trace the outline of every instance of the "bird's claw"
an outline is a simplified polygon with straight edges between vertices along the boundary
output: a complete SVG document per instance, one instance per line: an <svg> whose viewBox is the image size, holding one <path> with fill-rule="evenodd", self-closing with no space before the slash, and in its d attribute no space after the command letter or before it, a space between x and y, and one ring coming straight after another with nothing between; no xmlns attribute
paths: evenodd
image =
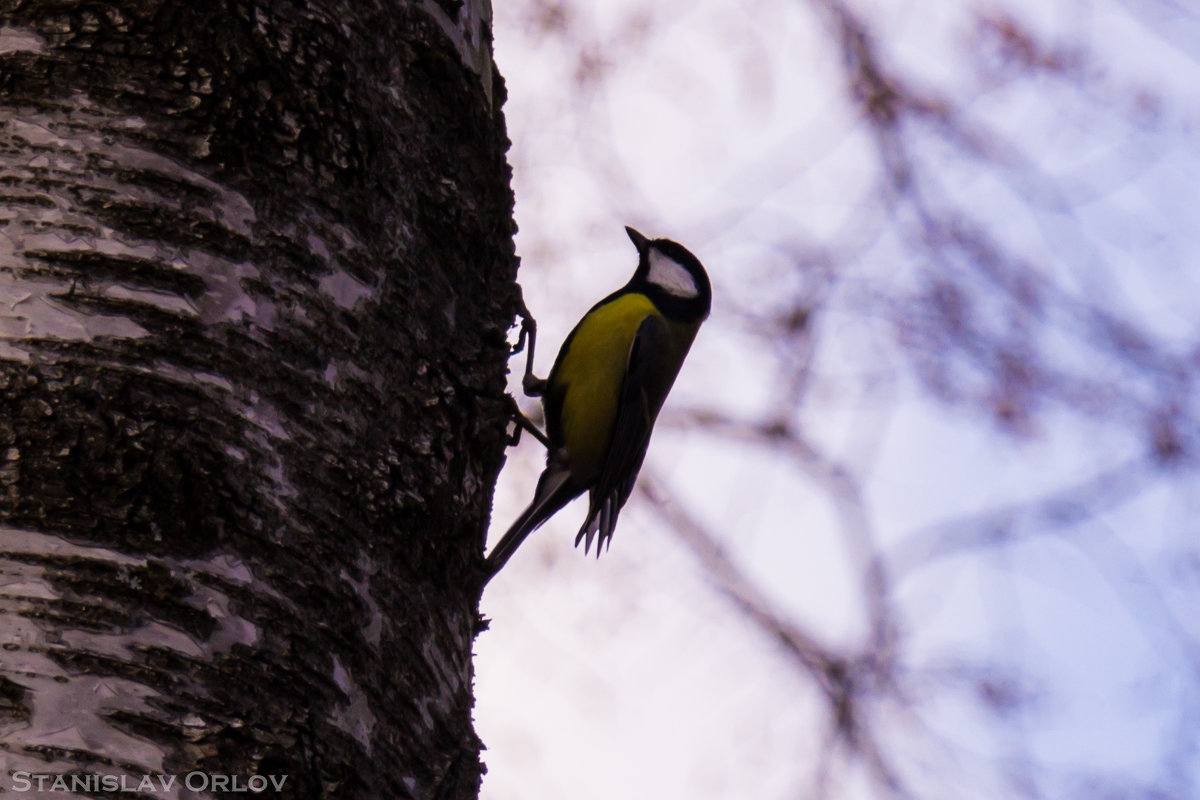
<svg viewBox="0 0 1200 800"><path fill-rule="evenodd" d="M509 438L508 443L510 447L519 443L523 429L528 431L549 450L551 446L549 439L520 409L515 399L510 395L506 395L510 410L511 419L515 423L513 431Z"/></svg>
<svg viewBox="0 0 1200 800"><path fill-rule="evenodd" d="M517 341L510 351L510 357L523 351L528 341L528 351L526 355L526 367L522 382L522 390L527 397L539 397L544 394L547 384L547 380L534 375L533 370L536 342L537 323L521 299L517 314L522 319Z"/></svg>

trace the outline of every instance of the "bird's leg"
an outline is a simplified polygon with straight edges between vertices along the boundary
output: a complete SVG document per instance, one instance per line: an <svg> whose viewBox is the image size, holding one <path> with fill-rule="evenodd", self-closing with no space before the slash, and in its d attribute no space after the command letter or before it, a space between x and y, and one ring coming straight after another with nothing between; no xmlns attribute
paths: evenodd
<svg viewBox="0 0 1200 800"><path fill-rule="evenodd" d="M541 397L546 388L547 380L534 375L533 370L536 339L536 321L531 315L522 298L517 312L522 320L518 340L510 352L510 357L519 353L525 348L526 340L528 340L528 351L526 355L526 367L522 382L522 389L527 397Z"/></svg>
<svg viewBox="0 0 1200 800"><path fill-rule="evenodd" d="M534 375L533 368L536 339L536 322L521 296L517 313L522 320L517 342L510 351L510 357L524 351L528 342L525 372L522 382L522 389L528 397L539 397L544 393L547 381ZM509 446L514 446L519 442L522 430L527 430L549 450L551 446L549 439L520 409L515 399L510 394L507 398L510 408L510 415L516 426L509 440Z"/></svg>
<svg viewBox="0 0 1200 800"><path fill-rule="evenodd" d="M511 417L515 425L513 432L509 439L508 446L515 446L519 441L523 429L528 431L549 450L553 448L547 436L521 411L514 398L510 395L506 395L510 408Z"/></svg>

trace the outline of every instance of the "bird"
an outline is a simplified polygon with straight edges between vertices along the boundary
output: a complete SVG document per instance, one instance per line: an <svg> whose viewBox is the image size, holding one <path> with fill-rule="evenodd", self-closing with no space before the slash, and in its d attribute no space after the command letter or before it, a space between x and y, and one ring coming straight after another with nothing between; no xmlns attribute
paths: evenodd
<svg viewBox="0 0 1200 800"><path fill-rule="evenodd" d="M546 430L544 435L517 411L519 426L531 430L547 448L547 458L532 500L487 556L485 583L501 569L528 535L583 492L589 495L588 512L574 542L585 540L585 554L597 535L596 556L610 545L620 510L628 500L647 451L654 423L702 323L709 317L712 298L710 278L699 260L681 244L666 238L650 239L630 227L624 228L639 253L636 271L624 286L598 302L580 320L566 338L546 379L536 378L532 372L534 325L528 315L530 343L524 385L526 395L542 397ZM526 331L525 327L514 351L522 349Z"/></svg>

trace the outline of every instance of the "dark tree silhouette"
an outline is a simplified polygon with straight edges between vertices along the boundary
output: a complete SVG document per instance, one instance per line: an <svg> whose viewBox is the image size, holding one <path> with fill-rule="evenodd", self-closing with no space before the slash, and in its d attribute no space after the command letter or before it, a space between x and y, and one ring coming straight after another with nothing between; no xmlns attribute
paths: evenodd
<svg viewBox="0 0 1200 800"><path fill-rule="evenodd" d="M471 646L478 624L475 573L505 439L502 398L515 269L501 81L493 74L488 3L228 2L0 2L0 380L0 646L0 779L8 789L27 789L30 774L87 777L196 774L287 777L281 797L468 798L478 794L480 745L472 730ZM233 786L198 777L187 785L219 796ZM105 794L83 782L79 795Z"/></svg>

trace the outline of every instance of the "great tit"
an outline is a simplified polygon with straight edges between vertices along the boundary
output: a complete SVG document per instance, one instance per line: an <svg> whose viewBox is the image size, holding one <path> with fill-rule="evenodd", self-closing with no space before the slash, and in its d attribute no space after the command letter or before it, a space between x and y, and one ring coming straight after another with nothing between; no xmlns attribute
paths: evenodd
<svg viewBox="0 0 1200 800"><path fill-rule="evenodd" d="M565 339L547 380L532 377L532 340L525 383L526 394L542 396L546 425L546 436L531 428L547 447L547 464L539 479L534 498L487 557L487 579L501 569L525 538L565 505L585 491L589 492L589 511L574 543L586 539L585 553L598 533L597 554L610 542L621 509L629 497L646 453L654 422L711 305L711 285L705 269L692 253L671 239L649 239L628 226L625 230L638 251L638 267L627 284L592 307Z"/></svg>

